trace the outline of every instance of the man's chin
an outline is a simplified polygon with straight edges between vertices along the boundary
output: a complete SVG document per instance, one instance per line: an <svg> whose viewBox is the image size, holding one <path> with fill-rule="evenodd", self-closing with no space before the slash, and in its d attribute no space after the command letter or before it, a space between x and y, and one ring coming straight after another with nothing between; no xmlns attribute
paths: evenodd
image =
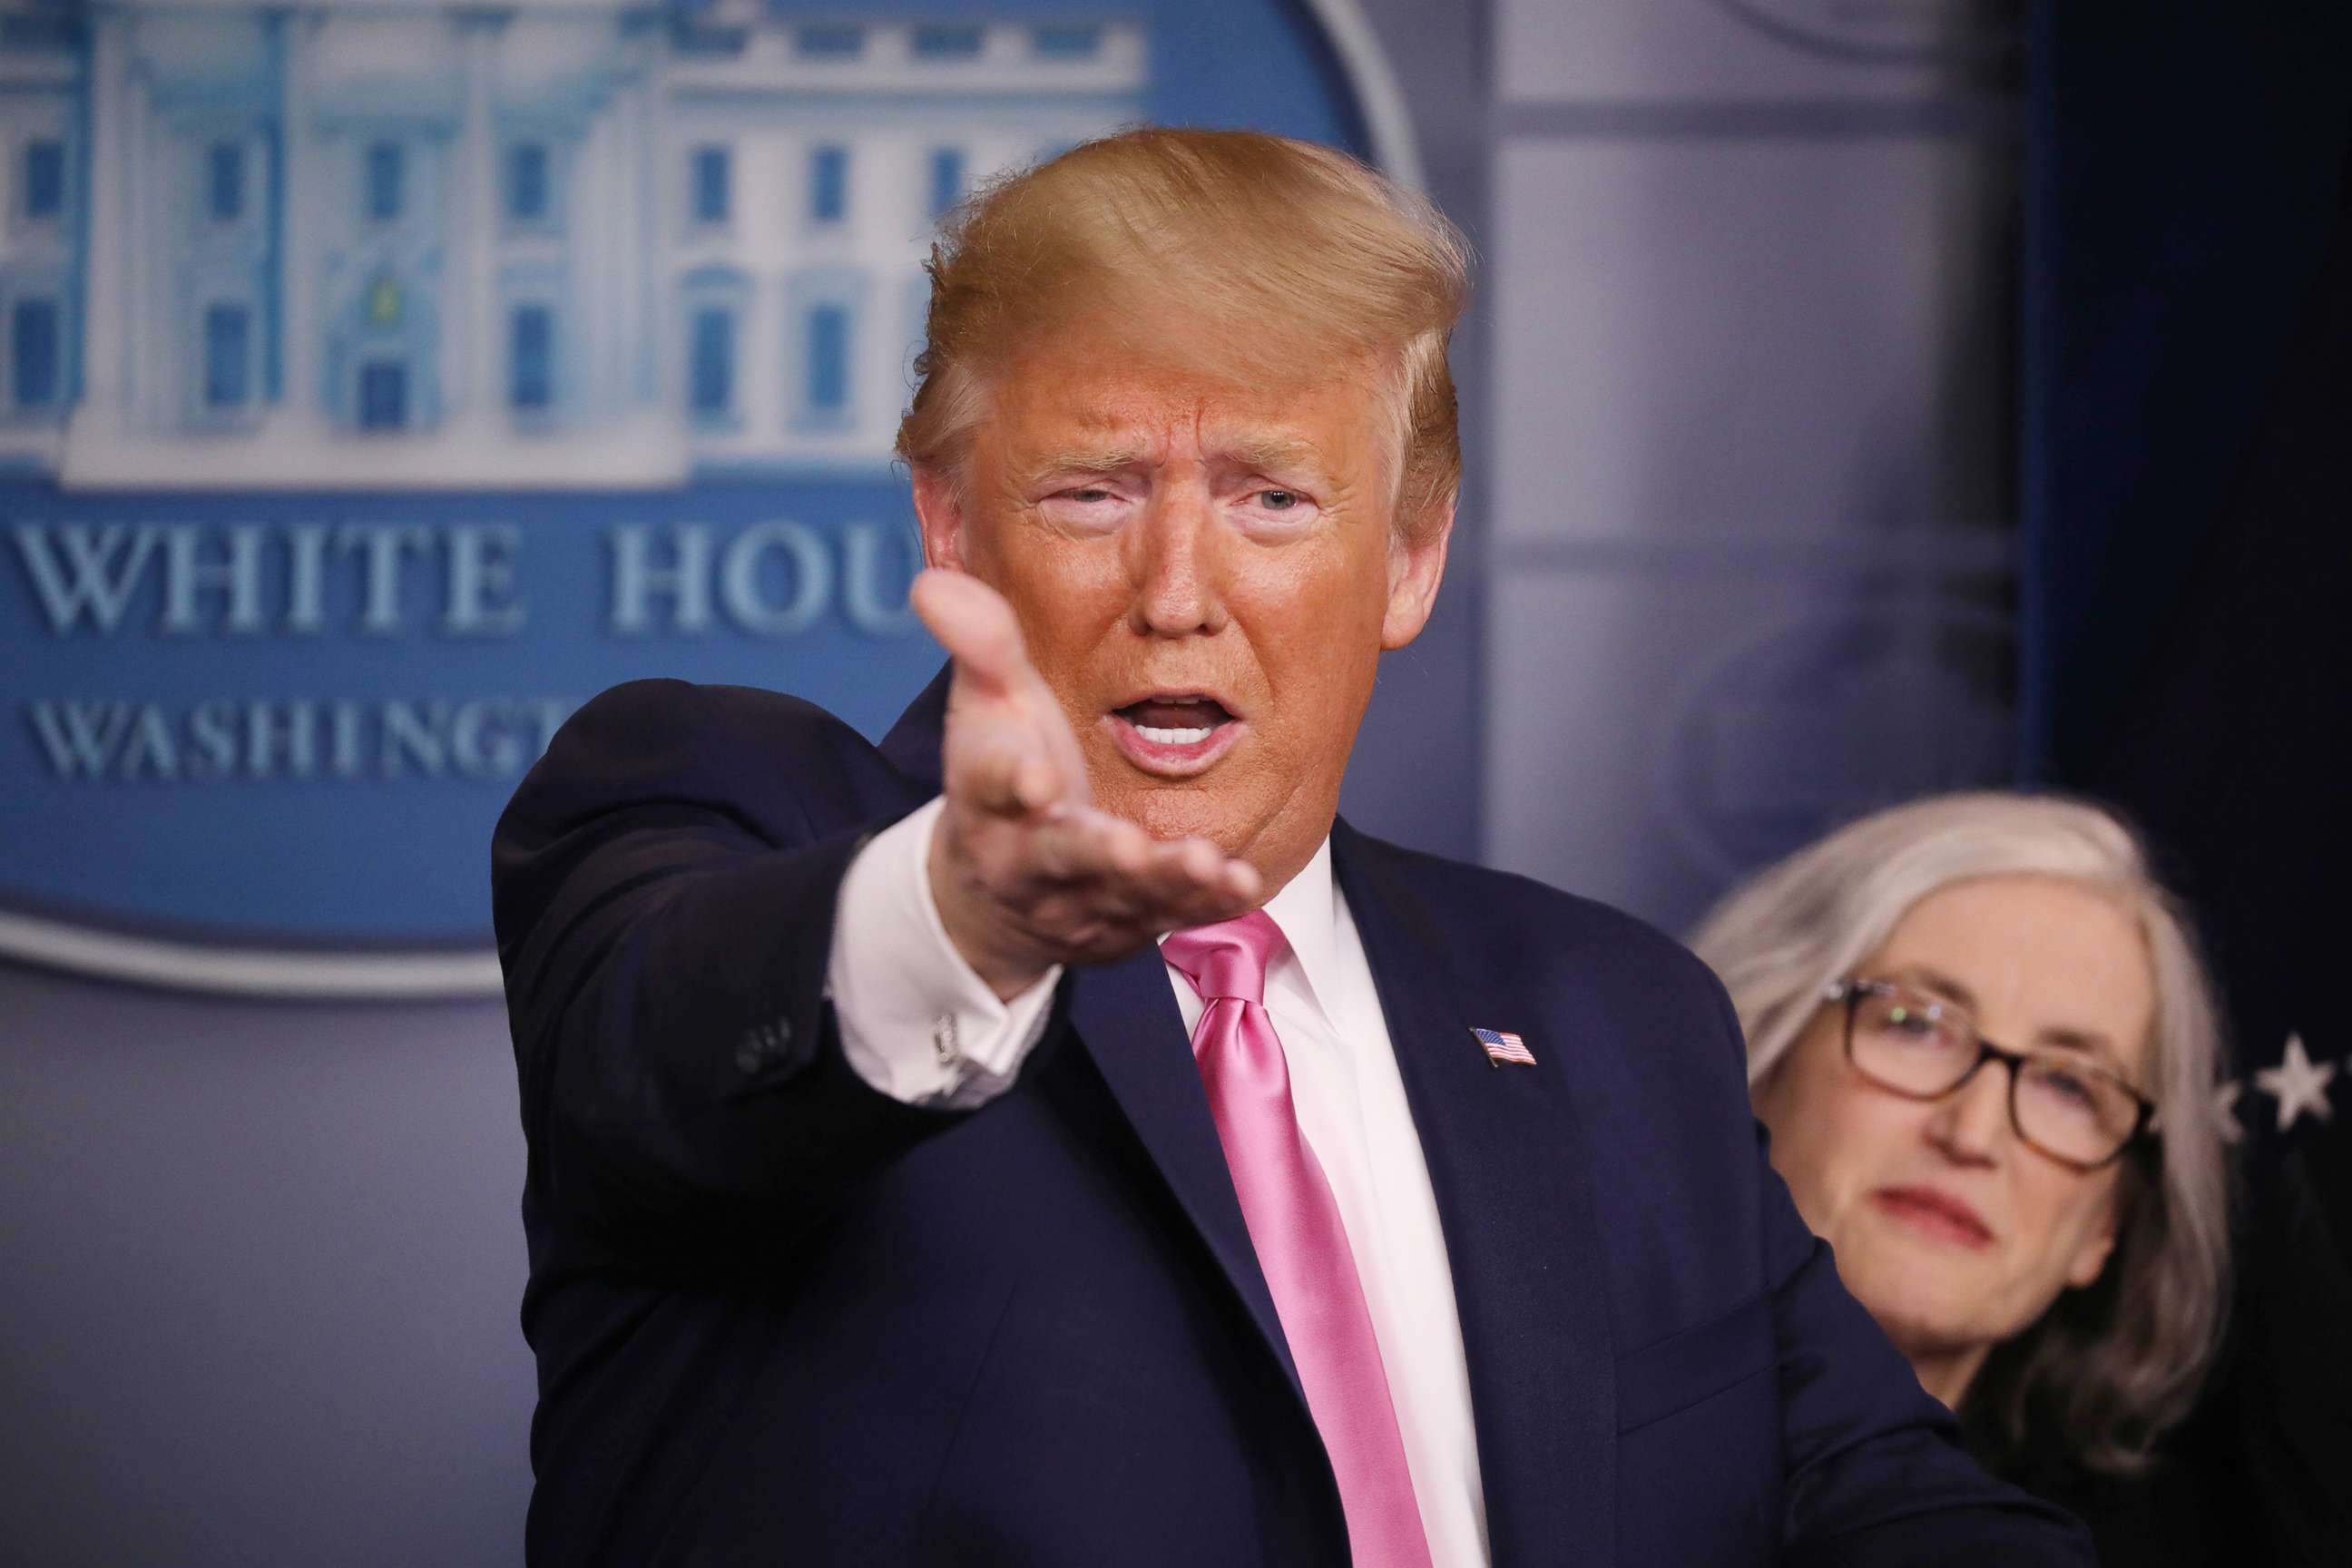
<svg viewBox="0 0 2352 1568"><path fill-rule="evenodd" d="M1228 857L1248 862L1258 871L1269 896L1283 886L1312 858L1330 827L1330 805L1318 814L1306 806L1308 790L1287 788L1271 795L1250 787L1253 780L1222 771L1208 777L1179 784L1143 778L1130 772L1106 789L1098 782L1095 798L1100 807L1136 823L1159 840L1174 841L1190 837L1205 839Z"/></svg>
<svg viewBox="0 0 2352 1568"><path fill-rule="evenodd" d="M1191 837L1202 837L1231 856L1250 841L1258 826L1252 813L1213 776L1174 781L1152 778L1114 761L1113 768L1095 770L1095 799L1100 808L1136 823L1157 839L1172 841Z"/></svg>

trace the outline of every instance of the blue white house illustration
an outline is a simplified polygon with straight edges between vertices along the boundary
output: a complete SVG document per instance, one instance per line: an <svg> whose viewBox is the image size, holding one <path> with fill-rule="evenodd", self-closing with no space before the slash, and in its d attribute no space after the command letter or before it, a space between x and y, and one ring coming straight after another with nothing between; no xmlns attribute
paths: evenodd
<svg viewBox="0 0 2352 1568"><path fill-rule="evenodd" d="M828 20L767 0L0 0L0 160L8 204L0 245L0 466L81 489L656 488L729 469L874 468L887 460L925 298L920 265L935 219L977 180L1140 117L1147 81L1145 29L1138 22Z"/></svg>

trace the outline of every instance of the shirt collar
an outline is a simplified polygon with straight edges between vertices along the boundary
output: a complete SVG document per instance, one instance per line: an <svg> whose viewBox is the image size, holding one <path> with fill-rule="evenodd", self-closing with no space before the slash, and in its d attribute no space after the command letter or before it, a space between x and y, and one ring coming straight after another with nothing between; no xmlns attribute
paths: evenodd
<svg viewBox="0 0 2352 1568"><path fill-rule="evenodd" d="M1262 907L1283 934L1305 984L1328 1016L1338 995L1339 895L1331 867L1331 845L1328 834L1308 863ZM1278 972L1282 963L1278 957L1271 967Z"/></svg>
<svg viewBox="0 0 2352 1568"><path fill-rule="evenodd" d="M1299 965L1306 984L1328 1016L1339 993L1334 987L1338 976L1337 889L1332 872L1330 841L1328 834L1308 863L1266 902L1265 912L1276 922Z"/></svg>

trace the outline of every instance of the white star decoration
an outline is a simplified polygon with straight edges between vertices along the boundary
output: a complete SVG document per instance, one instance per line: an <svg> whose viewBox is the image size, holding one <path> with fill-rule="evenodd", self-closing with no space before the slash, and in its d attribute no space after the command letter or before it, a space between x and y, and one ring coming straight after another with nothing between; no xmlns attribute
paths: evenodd
<svg viewBox="0 0 2352 1568"><path fill-rule="evenodd" d="M2239 1143L2243 1139L2243 1129L2238 1119L2235 1107L2244 1087L2236 1081L2227 1081L2215 1086L2214 1105L2221 1136L2225 1143Z"/></svg>
<svg viewBox="0 0 2352 1568"><path fill-rule="evenodd" d="M2289 1036L2280 1065L2261 1069L2253 1075L2256 1088L2278 1100L2278 1131L2287 1131L2306 1110L2317 1120L2325 1122L2332 1118L2332 1107L2328 1096L2328 1085L2337 1070L2336 1062L2312 1063L2298 1035Z"/></svg>

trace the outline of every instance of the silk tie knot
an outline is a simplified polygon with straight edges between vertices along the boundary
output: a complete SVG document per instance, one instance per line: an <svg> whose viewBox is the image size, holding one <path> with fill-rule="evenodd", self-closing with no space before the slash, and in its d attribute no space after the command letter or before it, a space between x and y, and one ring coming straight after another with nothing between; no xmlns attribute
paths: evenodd
<svg viewBox="0 0 2352 1568"><path fill-rule="evenodd" d="M1183 974L1204 1001L1235 999L1263 1006L1266 968L1287 944L1276 922L1262 909L1217 924L1171 933L1160 945L1162 960Z"/></svg>

